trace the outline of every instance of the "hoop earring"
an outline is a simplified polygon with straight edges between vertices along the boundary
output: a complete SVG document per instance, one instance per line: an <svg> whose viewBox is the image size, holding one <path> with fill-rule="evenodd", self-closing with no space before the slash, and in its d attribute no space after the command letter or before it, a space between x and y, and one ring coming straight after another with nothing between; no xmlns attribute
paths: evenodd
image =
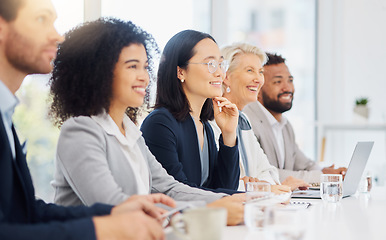
<svg viewBox="0 0 386 240"><path fill-rule="evenodd" d="M231 90L229 86L226 88L226 92L229 93Z"/></svg>

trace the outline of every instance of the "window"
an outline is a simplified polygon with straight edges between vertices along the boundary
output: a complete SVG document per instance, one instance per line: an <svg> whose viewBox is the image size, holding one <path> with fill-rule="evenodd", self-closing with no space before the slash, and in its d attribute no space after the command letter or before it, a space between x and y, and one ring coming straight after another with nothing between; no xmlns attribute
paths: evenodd
<svg viewBox="0 0 386 240"><path fill-rule="evenodd" d="M229 14L227 32L227 42L230 43L241 41L249 42L256 45L269 52L276 52L284 57L291 73L294 77L295 90L293 108L285 114L293 125L299 147L311 158L315 157L316 149L314 144L315 140L315 130L314 126L315 114L315 20L315 1L303 0L228 0L228 8Z"/></svg>
<svg viewBox="0 0 386 240"><path fill-rule="evenodd" d="M153 35L156 41L162 50L169 39L174 35L180 31L188 29L193 29L205 32L210 32L210 6L211 0L148 0L138 1L116 0L102 0L102 16L111 16L126 20L129 20Z"/></svg>
<svg viewBox="0 0 386 240"><path fill-rule="evenodd" d="M26 78L18 92L16 94L20 101L20 105L16 108L13 120L17 130L19 138L21 142L27 141L27 159L31 174L34 184L37 197L49 202L53 202L54 189L49 185L53 178L54 166L53 162L55 158L56 146L59 134L59 131L47 117L49 106L47 101L48 97L49 87L47 86L49 75L31 75ZM52 0L58 15L58 19L55 24L57 29L60 34L64 34L65 32L83 21L83 1L75 0L69 0L65 1L57 0Z"/></svg>

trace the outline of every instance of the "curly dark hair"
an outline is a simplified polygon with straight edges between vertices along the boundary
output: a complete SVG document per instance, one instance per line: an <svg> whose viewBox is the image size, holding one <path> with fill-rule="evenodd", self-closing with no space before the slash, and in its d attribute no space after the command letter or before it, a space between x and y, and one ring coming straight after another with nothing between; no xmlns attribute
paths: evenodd
<svg viewBox="0 0 386 240"><path fill-rule="evenodd" d="M285 63L286 59L282 57L282 56L275 53L266 53L268 58L267 63L266 61L265 66L272 65L280 64L281 63Z"/></svg>
<svg viewBox="0 0 386 240"><path fill-rule="evenodd" d="M129 21L124 21L113 18L101 18L95 21L85 23L78 26L66 33L64 42L59 45L57 56L55 60L52 75L49 82L50 86L50 95L52 102L49 115L53 120L56 125L60 127L64 121L71 117L82 116L90 116L99 114L104 110L108 112L112 95L113 71L121 53L122 49L132 44L141 44L145 47L149 64L149 70L150 79L154 79L154 63L152 55L159 55L159 49L153 37L148 33ZM133 122L136 122L138 108L130 108L126 112ZM145 98L145 103L149 103L149 91Z"/></svg>
<svg viewBox="0 0 386 240"><path fill-rule="evenodd" d="M216 43L215 39L209 34L193 30L183 30L172 37L167 43L163 51L158 71L157 80L157 91L155 108L166 107L178 121L182 121L188 117L191 110L189 102L184 92L180 81L177 76L177 67L184 69L186 69L189 61L196 53L195 47L202 39L210 39ZM201 120L205 121L214 119L213 104L211 99L207 99L202 108L200 115Z"/></svg>

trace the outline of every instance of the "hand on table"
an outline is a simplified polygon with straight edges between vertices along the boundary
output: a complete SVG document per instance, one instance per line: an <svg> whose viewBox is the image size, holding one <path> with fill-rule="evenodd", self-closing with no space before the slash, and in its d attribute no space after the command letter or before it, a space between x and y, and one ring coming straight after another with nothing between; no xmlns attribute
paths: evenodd
<svg viewBox="0 0 386 240"><path fill-rule="evenodd" d="M271 192L273 192L275 194L281 194L291 192L291 187L283 184L284 185L271 185Z"/></svg>
<svg viewBox="0 0 386 240"><path fill-rule="evenodd" d="M282 183L284 185L290 186L291 190L293 191L299 188L301 190L305 190L312 185L308 184L310 183L307 183L301 179L296 178L292 176L290 176L286 178Z"/></svg>
<svg viewBox="0 0 386 240"><path fill-rule="evenodd" d="M156 203L161 203L171 207L175 207L175 201L171 198L165 195L160 193L144 195L136 195L132 196L128 199L122 203L114 207L111 212L111 215L119 214L132 211L140 210L152 217L160 220L161 215L167 211L154 205Z"/></svg>
<svg viewBox="0 0 386 240"><path fill-rule="evenodd" d="M343 167L335 169L335 168L334 164L329 167L323 168L322 170L323 174L341 174L343 179L344 179L345 175L347 171L347 168Z"/></svg>
<svg viewBox="0 0 386 240"><path fill-rule="evenodd" d="M95 229L96 239L99 240L117 239L140 240L147 240L149 239L154 240L165 239L165 236L163 228L160 223L160 222L140 210L133 210L135 211L125 212L118 214L98 217L94 217L93 221Z"/></svg>
<svg viewBox="0 0 386 240"><path fill-rule="evenodd" d="M156 203L161 203L171 207L175 207L175 203L173 199L163 194L152 194L148 195L135 195L131 197L124 202L116 206L112 209L111 214L107 216L95 217L93 219L95 229L95 233L98 240L109 239L121 239L144 240L150 239L152 240L165 239L164 231L160 221L162 212L163 213L167 211L154 205Z"/></svg>
<svg viewBox="0 0 386 240"><path fill-rule="evenodd" d="M226 208L227 210L227 225L230 226L236 225L242 223L244 218L244 206L243 202L245 201L245 196L244 192L239 194L235 194L231 196L227 196L213 202L207 205L209 207L219 207Z"/></svg>

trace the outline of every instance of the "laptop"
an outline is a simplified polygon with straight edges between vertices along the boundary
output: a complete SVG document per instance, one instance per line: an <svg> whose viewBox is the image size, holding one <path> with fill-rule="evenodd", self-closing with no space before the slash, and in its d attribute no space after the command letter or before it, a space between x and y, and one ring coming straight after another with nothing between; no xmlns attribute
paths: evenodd
<svg viewBox="0 0 386 240"><path fill-rule="evenodd" d="M373 146L374 142L358 142L356 145L343 182L343 197L346 197L355 194L360 181L367 162ZM293 198L307 198L320 199L320 190L307 190L303 191L299 190L300 191L294 191L291 196Z"/></svg>

